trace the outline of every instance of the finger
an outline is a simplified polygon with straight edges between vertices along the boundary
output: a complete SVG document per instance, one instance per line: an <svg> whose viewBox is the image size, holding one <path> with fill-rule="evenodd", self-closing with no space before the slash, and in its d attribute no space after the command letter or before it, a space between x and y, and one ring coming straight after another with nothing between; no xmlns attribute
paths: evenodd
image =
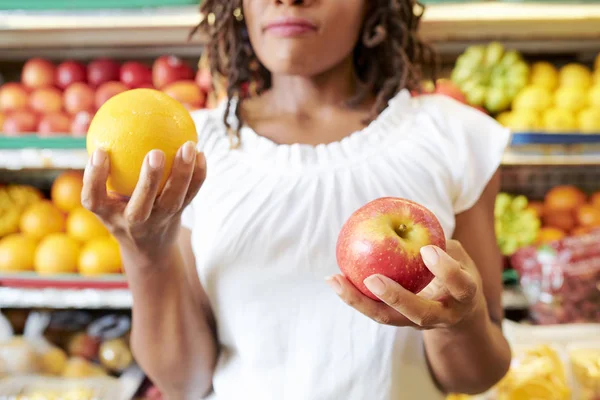
<svg viewBox="0 0 600 400"><path fill-rule="evenodd" d="M456 260L439 248L435 246L426 246L421 249L421 255L424 262L427 267L443 284L453 298L462 303L467 303L473 300L477 291L477 284L475 280L467 270L462 267L461 263Z"/></svg>
<svg viewBox="0 0 600 400"><path fill-rule="evenodd" d="M148 219L153 209L157 193L162 179L165 161L165 154L159 150L152 150L145 157L139 179L131 198L125 210L125 216L128 222L132 224L142 223Z"/></svg>
<svg viewBox="0 0 600 400"><path fill-rule="evenodd" d="M203 152L198 152L195 159L194 171L184 200L183 207L187 206L193 199L195 197L202 186L206 178L207 170L207 165L205 156Z"/></svg>
<svg viewBox="0 0 600 400"><path fill-rule="evenodd" d="M157 201L156 208L159 213L170 215L174 214L181 210L190 183L192 178L195 164L196 154L195 144L192 142L187 142L179 149L175 158L170 175L162 192Z"/></svg>
<svg viewBox="0 0 600 400"><path fill-rule="evenodd" d="M106 184L109 172L109 160L106 151L98 148L92 155L84 171L83 184L81 195L81 201L83 206L96 214L101 218L107 214L110 202L107 195Z"/></svg>
<svg viewBox="0 0 600 400"><path fill-rule="evenodd" d="M438 324L446 322L447 318L446 311L441 303L436 301L428 300L410 292L400 285L392 280L382 275L375 274L365 279L364 283L371 292L383 301L383 302L415 324L422 327L431 327Z"/></svg>
<svg viewBox="0 0 600 400"><path fill-rule="evenodd" d="M355 286L344 277L339 275L336 275L326 278L326 281L344 302L364 315L381 324L397 326L414 326L414 324L404 316L400 314L395 310L383 303L375 301L361 293Z"/></svg>

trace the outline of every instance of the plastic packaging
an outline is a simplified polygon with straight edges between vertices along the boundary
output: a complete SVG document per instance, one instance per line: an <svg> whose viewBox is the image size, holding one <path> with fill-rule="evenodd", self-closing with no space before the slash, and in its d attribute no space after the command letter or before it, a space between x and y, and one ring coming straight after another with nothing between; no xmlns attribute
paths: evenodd
<svg viewBox="0 0 600 400"><path fill-rule="evenodd" d="M521 249L511 257L511 263L520 276L520 283L530 304L530 314L533 322L542 325L553 324L600 322L600 231L596 231L585 236L569 237L539 248L529 247Z"/></svg>

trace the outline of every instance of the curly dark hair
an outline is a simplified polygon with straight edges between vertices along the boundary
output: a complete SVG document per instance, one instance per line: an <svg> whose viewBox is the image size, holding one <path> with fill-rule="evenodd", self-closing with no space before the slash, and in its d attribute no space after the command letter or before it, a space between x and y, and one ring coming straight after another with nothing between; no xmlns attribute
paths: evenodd
<svg viewBox="0 0 600 400"><path fill-rule="evenodd" d="M418 34L419 24L425 8L415 0L370 0L368 11L361 30L360 38L354 50L354 61L357 74L363 84L355 97L347 101L350 106L357 106L370 94L375 95L376 100L366 124L375 118L388 106L388 101L404 88L413 91L420 91L423 72L424 68L429 68L434 75L437 63L434 51L422 41ZM239 141L239 131L243 123L240 106L244 99L250 96L247 86L252 83L258 95L271 87L271 74L259 61L250 43L242 12L242 0L204 0L201 6L202 20L190 35L199 33L205 45L206 54L213 78L219 75L226 79L228 101L224 119L233 148ZM231 112L233 106L238 122L236 130L232 129L227 117Z"/></svg>

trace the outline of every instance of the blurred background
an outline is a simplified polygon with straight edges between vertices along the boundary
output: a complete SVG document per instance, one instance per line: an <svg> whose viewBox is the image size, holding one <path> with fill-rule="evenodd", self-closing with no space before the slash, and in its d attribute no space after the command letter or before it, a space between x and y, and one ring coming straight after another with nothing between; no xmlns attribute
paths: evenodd
<svg viewBox="0 0 600 400"><path fill-rule="evenodd" d="M133 88L147 87L161 90L183 103L190 110L213 107L223 99L224 80L212 77L203 60L200 39L188 36L202 18L197 0L0 0L0 398L57 399L160 399L160 393L137 366L129 348L131 298L123 275L118 246L96 219L80 207L81 173L86 163L85 136L93 114L111 96ZM438 81L423 81L423 93L436 92L466 103L493 117L513 131L512 144L506 152L502 167L503 188L495 206L496 234L505 259L503 301L506 312L505 330L517 360L506 378L482 399L600 399L600 198L600 1L540 1L530 0L466 1L428 0L420 34L436 48L441 59Z"/></svg>

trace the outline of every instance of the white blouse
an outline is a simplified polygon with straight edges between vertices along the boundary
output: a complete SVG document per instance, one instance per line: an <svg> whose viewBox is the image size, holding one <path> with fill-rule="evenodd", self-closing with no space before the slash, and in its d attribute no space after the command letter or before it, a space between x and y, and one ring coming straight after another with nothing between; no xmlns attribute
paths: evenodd
<svg viewBox="0 0 600 400"><path fill-rule="evenodd" d="M324 277L340 272L336 263L335 248L340 227L354 211L369 201L386 196L403 197L422 204L435 212L449 239L455 229L455 215L472 207L499 165L510 133L483 113L445 97L435 95L412 98L405 89L391 100L387 109L367 127L337 142L325 145L279 145L245 127L241 130L242 148L231 151L222 118L225 107L195 113L200 147L207 156L208 174L204 186L183 215L183 225L192 230L192 241L199 277L208 295L216 318L221 352L214 378L213 400L434 400L442 397L435 387L427 368L421 333L417 330L380 325L344 304L325 283Z"/></svg>

